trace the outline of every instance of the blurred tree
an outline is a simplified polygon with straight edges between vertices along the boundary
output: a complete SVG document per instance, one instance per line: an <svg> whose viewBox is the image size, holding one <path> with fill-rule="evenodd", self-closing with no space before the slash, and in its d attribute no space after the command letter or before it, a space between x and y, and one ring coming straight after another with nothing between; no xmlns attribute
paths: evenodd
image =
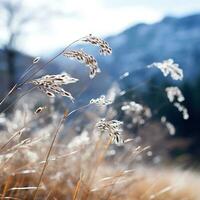
<svg viewBox="0 0 200 200"><path fill-rule="evenodd" d="M9 89L15 84L16 74L16 49L20 46L19 40L23 35L27 33L31 26L45 26L50 18L53 16L66 16L66 13L60 9L57 5L58 1L52 0L41 2L25 0L0 0L0 20L1 32L0 37L1 35L0 46L4 50L6 63L7 65L7 69L9 77Z"/></svg>

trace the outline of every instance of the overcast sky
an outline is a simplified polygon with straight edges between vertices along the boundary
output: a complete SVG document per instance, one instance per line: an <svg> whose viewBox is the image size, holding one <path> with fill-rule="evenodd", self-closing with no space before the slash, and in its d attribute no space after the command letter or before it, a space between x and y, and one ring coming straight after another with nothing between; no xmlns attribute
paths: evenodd
<svg viewBox="0 0 200 200"><path fill-rule="evenodd" d="M69 42L87 34L92 33L99 36L106 36L116 34L133 25L140 22L152 23L161 20L165 15L182 16L200 12L200 0L57 0L57 7L61 7L65 12L69 14L67 18L58 19L55 16L50 26L44 30L42 27L37 31L37 34L32 35L30 30L30 35L22 38L20 48L30 54L39 55L43 54L47 51L52 51L57 48L62 47ZM28 0L29 5L36 4L36 0Z"/></svg>

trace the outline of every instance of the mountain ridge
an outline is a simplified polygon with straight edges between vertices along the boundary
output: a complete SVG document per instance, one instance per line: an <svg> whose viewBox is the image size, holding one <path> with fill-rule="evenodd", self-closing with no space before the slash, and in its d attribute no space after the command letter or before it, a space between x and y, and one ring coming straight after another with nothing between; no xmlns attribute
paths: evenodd
<svg viewBox="0 0 200 200"><path fill-rule="evenodd" d="M162 21L152 24L146 24L142 23L131 27L114 36L107 37L106 39L110 44L113 49L113 54L112 59L108 59L105 63L110 67L115 61L115 66L120 70L114 70L120 74L116 74L119 75L125 72L135 68L136 65L141 67L145 67L145 66L154 62L161 61L170 58L172 58L178 63L182 66L185 72L186 79L190 79L191 76L196 76L198 70L198 76L200 72L199 67L197 71L195 69L200 63L200 24L200 14L196 14L194 15L186 16L181 18L171 17L165 17ZM119 68L121 64L124 66L123 70Z"/></svg>

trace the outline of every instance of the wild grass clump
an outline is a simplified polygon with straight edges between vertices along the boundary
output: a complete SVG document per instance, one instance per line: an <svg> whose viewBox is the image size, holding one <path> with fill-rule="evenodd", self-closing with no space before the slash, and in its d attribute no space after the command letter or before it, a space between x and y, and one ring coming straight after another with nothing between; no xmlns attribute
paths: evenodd
<svg viewBox="0 0 200 200"><path fill-rule="evenodd" d="M65 107L61 110L57 110L56 97L66 97L73 102L77 101L71 93L65 90L64 86L70 83L76 84L78 80L66 72L60 74L37 77L35 76L57 57L62 56L79 61L89 68L89 78L94 79L101 71L95 58L82 50L72 50L73 45L79 42L97 46L101 55L110 55L112 51L108 43L97 37L90 35L79 39L69 45L47 63L35 66L41 61L39 57L35 58L32 63L5 97L0 101L1 107L11 95L17 98L2 110L0 123L1 127L0 156L0 199L65 199L73 200L77 199L88 200L116 200L120 199L129 200L148 200L152 199L161 200L196 200L200 199L199 191L200 181L195 173L161 167L144 163L142 158L153 156L150 145L138 145L138 139L126 130L148 126L155 113L147 106L133 100L120 103L120 111L115 109L113 105L118 104L115 97L123 96L122 92L109 96L103 95L97 98L93 98L87 103L75 108ZM183 118L187 119L189 115L186 108L182 105L184 97L178 87L168 87L166 90L169 101L183 113ZM169 73L176 80L182 80L183 73L179 66L170 60L152 64L161 70L166 77ZM11 114L5 113L23 97L28 94L34 99L34 91L38 89L49 99L43 102L39 101L40 105L33 105L29 102L23 102L20 109L15 108ZM175 127L163 115L161 122L168 130L171 135L175 135ZM118 112L123 112L124 122L118 119ZM76 128L79 128L80 134L76 135ZM71 119L71 127L66 123ZM77 120L74 114L80 114ZM75 126L76 122L83 127ZM19 89L22 93L17 96ZM158 163L155 158L154 163Z"/></svg>
<svg viewBox="0 0 200 200"><path fill-rule="evenodd" d="M165 199L176 200L184 199L195 200L199 199L198 187L200 186L200 182L197 175L193 173L179 170L154 168L142 166L137 164L136 156L141 154L146 151L145 147L137 150L132 143L132 149L121 150L124 153L117 152L114 146L110 144L108 138L99 138L98 134L89 135L86 131L79 136L75 137L72 141L67 144L63 141L55 145L48 160L44 160L50 144L49 137L37 139L40 136L37 135L22 142L14 149L9 147L1 157L1 195L5 198L28 199L32 199L38 183L44 164L48 162L48 164L43 175L37 194L36 199L115 199L142 199L146 200L153 199L161 200Z"/></svg>

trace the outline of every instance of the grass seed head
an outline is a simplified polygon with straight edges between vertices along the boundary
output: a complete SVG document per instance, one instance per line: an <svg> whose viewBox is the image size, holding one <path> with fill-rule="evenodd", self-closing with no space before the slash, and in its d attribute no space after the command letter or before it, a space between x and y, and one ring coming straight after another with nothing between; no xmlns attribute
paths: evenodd
<svg viewBox="0 0 200 200"><path fill-rule="evenodd" d="M72 50L70 51L66 51L62 54L65 56L69 58L78 60L79 62L84 63L88 68L89 66L90 71L90 75L89 73L90 78L94 78L96 75L96 74L101 72L99 66L98 68L98 64L96 60L93 56L88 54L81 50L75 51L76 50Z"/></svg>
<svg viewBox="0 0 200 200"><path fill-rule="evenodd" d="M98 46L100 49L100 54L103 55L108 55L112 54L112 50L108 43L100 38L94 36L90 34L90 35L82 40L83 41L91 44L94 45Z"/></svg>
<svg viewBox="0 0 200 200"><path fill-rule="evenodd" d="M65 91L62 87L62 85L66 85L70 83L74 83L78 81L78 79L72 77L68 74L66 73L62 73L64 74L52 75L47 75L40 78L36 79L30 82L35 85L48 96L51 97L55 97L55 94L60 94L61 96L65 96L69 98L72 101L74 101L74 99L70 92Z"/></svg>
<svg viewBox="0 0 200 200"><path fill-rule="evenodd" d="M183 78L183 71L180 67L179 69L179 64L174 63L174 60L172 59L167 59L169 60L164 60L162 63L158 62L156 62L152 64L147 66L148 68L155 67L161 70L161 71L165 77L169 75L171 75L171 78L175 80L182 80Z"/></svg>

